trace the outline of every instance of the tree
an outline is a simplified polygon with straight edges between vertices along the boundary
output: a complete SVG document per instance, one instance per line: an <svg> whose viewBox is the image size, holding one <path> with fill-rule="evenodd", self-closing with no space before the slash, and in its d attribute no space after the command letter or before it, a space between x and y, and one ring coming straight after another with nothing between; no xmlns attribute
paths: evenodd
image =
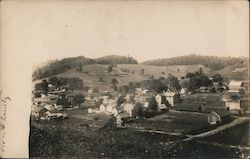
<svg viewBox="0 0 250 159"><path fill-rule="evenodd" d="M81 72L83 72L83 67L81 63L79 70Z"/></svg>
<svg viewBox="0 0 250 159"><path fill-rule="evenodd" d="M151 89L158 93L162 92L162 91L167 89L167 86L163 84L160 80L156 79L153 79L151 83L150 89Z"/></svg>
<svg viewBox="0 0 250 159"><path fill-rule="evenodd" d="M170 106L169 102L167 101L166 96L161 96L161 104L165 104L167 107Z"/></svg>
<svg viewBox="0 0 250 159"><path fill-rule="evenodd" d="M176 88L174 89L180 90L181 88L181 87L177 78L174 76L170 74L169 75L167 79L167 84L172 88Z"/></svg>
<svg viewBox="0 0 250 159"><path fill-rule="evenodd" d="M205 87L210 85L211 83L208 77L204 75L199 75L199 72L197 75L196 73L194 77L193 75L190 79L190 85L189 89L192 90L196 89L200 87Z"/></svg>
<svg viewBox="0 0 250 159"><path fill-rule="evenodd" d="M72 102L72 104L77 105L78 105L82 104L85 100L83 95L82 94L78 94L74 96Z"/></svg>
<svg viewBox="0 0 250 159"><path fill-rule="evenodd" d="M143 77L144 73L145 69L144 71L143 67L140 71L140 75L142 75Z"/></svg>
<svg viewBox="0 0 250 159"><path fill-rule="evenodd" d="M56 104L59 105L61 105L65 108L69 107L71 104L64 94L58 99Z"/></svg>
<svg viewBox="0 0 250 159"><path fill-rule="evenodd" d="M117 100L117 106L119 106L125 102L125 98L124 95L120 95Z"/></svg>
<svg viewBox="0 0 250 159"><path fill-rule="evenodd" d="M59 87L62 86L62 83L58 77L52 77L50 78L49 79L49 83L55 86L55 87Z"/></svg>
<svg viewBox="0 0 250 159"><path fill-rule="evenodd" d="M119 83L117 79L113 79L111 81L112 87L116 92L117 90L117 84Z"/></svg>
<svg viewBox="0 0 250 159"><path fill-rule="evenodd" d="M143 108L141 104L142 103L137 102L136 104L135 102L134 110L135 116L137 116L142 117L143 115Z"/></svg>
<svg viewBox="0 0 250 159"><path fill-rule="evenodd" d="M113 69L113 67L114 66L110 65L108 67L108 72L111 73Z"/></svg>
<svg viewBox="0 0 250 159"><path fill-rule="evenodd" d="M36 85L35 83L35 91L42 91L42 85L41 87L42 84L41 83L37 83Z"/></svg>
<svg viewBox="0 0 250 159"><path fill-rule="evenodd" d="M222 83L223 81L223 79L221 75L219 74L215 74L213 77L213 81L215 82Z"/></svg>
<svg viewBox="0 0 250 159"><path fill-rule="evenodd" d="M190 78L195 76L195 74L193 73L187 73L186 76L186 78Z"/></svg>
<svg viewBox="0 0 250 159"><path fill-rule="evenodd" d="M156 100L154 96L151 96L149 100L149 106L148 107L152 110L157 110L157 104Z"/></svg>
<svg viewBox="0 0 250 159"><path fill-rule="evenodd" d="M48 84L49 86L49 84L45 78L44 80L42 80L41 88L44 93L47 94L47 93L49 89Z"/></svg>
<svg viewBox="0 0 250 159"><path fill-rule="evenodd" d="M203 74L203 71L201 66L199 69L199 74Z"/></svg>
<svg viewBox="0 0 250 159"><path fill-rule="evenodd" d="M208 77L204 75L202 75L201 74L200 79L201 86L209 86L211 82L210 81Z"/></svg>

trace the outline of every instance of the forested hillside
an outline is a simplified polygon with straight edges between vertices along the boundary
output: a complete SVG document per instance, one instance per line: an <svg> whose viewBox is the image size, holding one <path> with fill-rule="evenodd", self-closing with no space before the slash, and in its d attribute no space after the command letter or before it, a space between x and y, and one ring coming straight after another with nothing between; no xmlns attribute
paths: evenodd
<svg viewBox="0 0 250 159"><path fill-rule="evenodd" d="M61 60L55 60L50 62L44 66L40 67L38 67L35 71L34 69L33 75L33 79L39 79L47 77L61 73L71 69L74 68L78 67L79 65L86 64L84 65L94 63L94 60L81 56L78 57L66 58L65 58Z"/></svg>
<svg viewBox="0 0 250 159"><path fill-rule="evenodd" d="M115 62L117 64L138 64L138 61L135 59L131 57L127 56L126 56L111 55L107 56L106 56L98 58L95 59L95 62L99 64L109 64L113 62Z"/></svg>
<svg viewBox="0 0 250 159"><path fill-rule="evenodd" d="M134 58L125 56L109 55L111 56L106 56L95 59L87 58L83 56L73 57L69 58L65 58L61 60L55 60L50 62L44 66L40 67L37 68L33 73L33 79L39 79L52 76L57 74L62 73L71 69L79 67L83 65L93 64L97 63L98 64L109 64L113 63L120 64L137 64L138 62Z"/></svg>
<svg viewBox="0 0 250 159"><path fill-rule="evenodd" d="M191 55L184 56L169 58L159 59L146 61L141 64L143 64L160 66L175 65L195 65L200 64L210 68L213 70L219 70L224 68L230 65L233 65L237 63L241 63L243 61L247 61L247 58L226 57L207 56L195 55L193 55L193 54Z"/></svg>

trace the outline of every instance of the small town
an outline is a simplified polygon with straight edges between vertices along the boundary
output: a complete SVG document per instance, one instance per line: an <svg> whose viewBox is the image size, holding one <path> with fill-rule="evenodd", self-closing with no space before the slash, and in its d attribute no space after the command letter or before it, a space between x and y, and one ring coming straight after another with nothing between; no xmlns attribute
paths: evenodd
<svg viewBox="0 0 250 159"><path fill-rule="evenodd" d="M101 62L87 65L79 64L65 72L64 71L55 76L41 78L33 83L32 111L31 116L32 122L32 126L38 129L45 129L53 132L46 132L47 136L43 137L44 142L42 146L50 145L67 144L63 142L53 141L59 140L68 133L75 134L76 145L86 144L79 154L86 153L86 158L110 158L123 156L125 152L120 152L122 147L127 144L142 146L142 150L129 150L133 147L127 149L139 156L127 156L130 158L149 158L153 157L156 150L150 150L146 144L150 143L157 146L161 152L157 152L166 157L184 157L182 150L185 144L195 142L201 144L210 145L233 152L237 152L235 157L246 158L250 158L249 153L249 143L245 143L239 148L237 140L231 138L232 133L236 134L244 130L249 128L250 113L249 104L249 80L231 79L218 73L211 73L211 71L201 65L193 68L188 72L187 66L169 66L165 67L136 64L117 64L115 55L110 64L101 64ZM240 65L231 70L231 74L239 74L246 73L245 61L240 61ZM39 155L50 155L48 150L44 148L45 153L35 147L38 143L34 143L33 148ZM145 146L144 148L138 140L147 140L147 135L149 141L145 141ZM245 131L242 135L249 138L249 131ZM108 147L114 144L118 152ZM43 139L34 135L35 141ZM62 148L58 148L57 152L66 151ZM222 138L230 141L221 142ZM96 143L92 146L90 139ZM35 75L42 75L41 71ZM130 59L130 57L122 57L126 59ZM53 139L48 138L51 134ZM155 141L150 142L150 138ZM123 141L132 139L131 141ZM99 144L99 148L95 147ZM52 149L51 153L55 153Z"/></svg>

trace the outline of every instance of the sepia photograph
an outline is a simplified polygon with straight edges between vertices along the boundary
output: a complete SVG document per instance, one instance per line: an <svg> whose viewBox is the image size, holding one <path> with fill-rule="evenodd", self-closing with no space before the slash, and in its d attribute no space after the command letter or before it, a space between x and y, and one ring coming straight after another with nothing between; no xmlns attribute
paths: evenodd
<svg viewBox="0 0 250 159"><path fill-rule="evenodd" d="M2 31L1 42L2 46L1 53L0 86L1 110L1 150L4 158L13 157L18 158L23 157L40 159L47 158L91 158L95 159L104 158L131 158L135 159L160 158L235 158L250 159L250 113L249 90L249 2L244 0L234 1L223 0L219 1L167 1L68 1L60 0L46 1L39 0L33 1L1 1L1 21ZM16 145L12 148L17 153L11 151L11 145ZM17 144L20 139L25 144ZM24 122L25 127L18 123ZM14 79L13 85L9 86Z"/></svg>

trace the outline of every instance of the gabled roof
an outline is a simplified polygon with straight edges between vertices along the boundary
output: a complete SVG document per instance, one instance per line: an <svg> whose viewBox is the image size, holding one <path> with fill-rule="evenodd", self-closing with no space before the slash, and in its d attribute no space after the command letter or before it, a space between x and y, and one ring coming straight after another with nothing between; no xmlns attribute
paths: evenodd
<svg viewBox="0 0 250 159"><path fill-rule="evenodd" d="M209 113L208 114L208 115L213 114L217 114L215 115L222 117L229 116L232 114L228 111L213 111Z"/></svg>
<svg viewBox="0 0 250 159"><path fill-rule="evenodd" d="M174 96L177 94L173 92L165 92L164 95L169 97Z"/></svg>
<svg viewBox="0 0 250 159"><path fill-rule="evenodd" d="M213 114L219 117L221 117L219 114L214 111L211 112L207 114L210 115L212 115Z"/></svg>
<svg viewBox="0 0 250 159"><path fill-rule="evenodd" d="M230 80L229 87L232 86L230 87L234 86L241 87L243 82L241 81L236 81L232 80L231 82Z"/></svg>

